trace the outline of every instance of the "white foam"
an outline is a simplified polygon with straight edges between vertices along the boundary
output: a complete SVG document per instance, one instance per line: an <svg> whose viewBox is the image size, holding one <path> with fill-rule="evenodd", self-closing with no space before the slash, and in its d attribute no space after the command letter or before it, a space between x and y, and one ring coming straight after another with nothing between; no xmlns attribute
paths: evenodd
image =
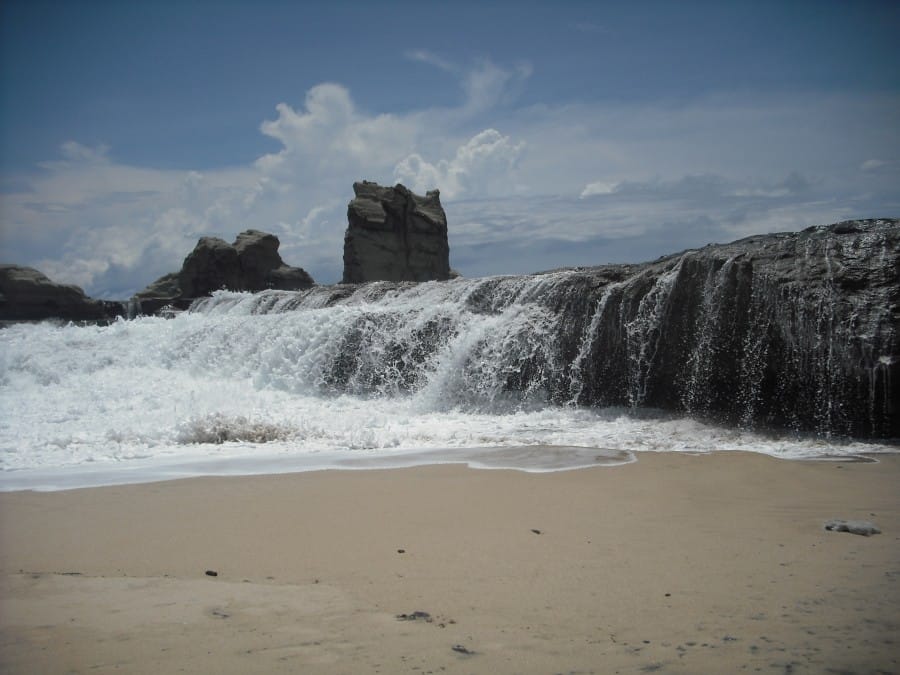
<svg viewBox="0 0 900 675"><path fill-rule="evenodd" d="M219 294L204 313L184 313L173 319L141 318L105 326L13 325L0 332L0 490L51 489L218 473L263 473L353 466L355 460L451 461L534 470L554 470L592 464L599 447L628 455L645 451L704 453L719 450L752 451L790 459L896 451L895 446L858 443L833 444L818 438L772 437L649 412L550 406L540 387L511 398L501 384L529 362L548 358L545 310L535 304L511 302L536 290L523 282L514 293L495 298L491 312L458 316L472 285L422 285L388 299L361 296L325 309L315 302L286 313L255 314L259 302L291 302L291 295ZM392 359L412 358L402 350L391 352L405 331L448 331L414 370L390 366ZM363 364L338 385L328 379L333 363L347 348L346 335L362 335L358 357ZM538 448L557 459L542 463L508 448ZM459 451L479 447L477 456Z"/></svg>

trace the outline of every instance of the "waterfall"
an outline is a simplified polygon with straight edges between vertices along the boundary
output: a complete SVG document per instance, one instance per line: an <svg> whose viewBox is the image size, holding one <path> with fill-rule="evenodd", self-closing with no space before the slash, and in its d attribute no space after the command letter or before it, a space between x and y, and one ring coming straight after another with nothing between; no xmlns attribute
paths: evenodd
<svg viewBox="0 0 900 675"><path fill-rule="evenodd" d="M897 248L873 236L858 236L848 242L827 232L814 232L805 238L761 239L693 251L641 266L574 269L535 275L421 283L376 283L245 294L222 292L193 304L193 314L240 316L269 333L264 348L235 339L216 351L270 386L333 396L411 397L421 409L499 412L551 405L650 407L680 412L752 429L773 427L811 431L826 436L900 437L897 408L896 288L854 290L846 272L863 261L870 273L896 280ZM198 343L197 359L207 348Z"/></svg>

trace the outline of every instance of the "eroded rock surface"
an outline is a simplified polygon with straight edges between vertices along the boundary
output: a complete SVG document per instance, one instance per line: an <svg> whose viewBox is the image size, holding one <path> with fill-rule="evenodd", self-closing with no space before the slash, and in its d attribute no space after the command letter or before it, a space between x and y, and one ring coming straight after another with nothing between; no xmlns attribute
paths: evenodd
<svg viewBox="0 0 900 675"><path fill-rule="evenodd" d="M109 320L123 313L122 303L95 300L87 296L79 286L56 283L34 268L5 264L0 266L0 319L13 321L30 320L40 320L54 318L76 321L98 321Z"/></svg>
<svg viewBox="0 0 900 675"><path fill-rule="evenodd" d="M321 286L270 311L337 304L379 303L378 311L366 312L334 336L333 361L321 365L320 381L332 390L364 395L411 391L433 383L437 371L444 403L468 408L505 410L532 403L667 410L742 428L810 430L823 436L900 438L900 220L878 219L812 227L800 232L768 234L682 252L645 263L560 270L532 275L453 280L424 291L404 282L343 286L341 294ZM479 324L487 331L476 339L453 342Z"/></svg>
<svg viewBox="0 0 900 675"><path fill-rule="evenodd" d="M364 181L353 184L355 198L348 204L348 227L345 235L343 283L361 283L371 281L421 281L444 280L450 279L449 252L446 216L442 207L438 190L428 191L424 197L413 193L401 184L391 187L384 187L372 182Z"/></svg>
<svg viewBox="0 0 900 675"><path fill-rule="evenodd" d="M143 311L153 313L166 304L184 308L195 298L207 296L220 289L239 291L259 291L268 289L287 290L297 290L307 288L315 284L312 278L304 269L286 265L278 252L280 242L275 235L255 230L246 230L238 235L233 245L217 237L202 237L185 259L181 271L163 276L135 295Z"/></svg>

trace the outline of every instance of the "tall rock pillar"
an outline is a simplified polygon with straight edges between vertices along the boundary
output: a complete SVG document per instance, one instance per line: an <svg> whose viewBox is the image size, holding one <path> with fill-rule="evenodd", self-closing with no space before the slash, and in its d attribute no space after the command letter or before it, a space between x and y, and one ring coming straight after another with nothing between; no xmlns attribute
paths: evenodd
<svg viewBox="0 0 900 675"><path fill-rule="evenodd" d="M394 187L384 187L372 182L364 181L353 184L355 198L348 204L348 227L345 234L343 283L359 283L378 280L393 281L418 281L445 280L450 277L449 250L446 215L441 205L438 190L428 191L424 197L415 194L399 183Z"/></svg>

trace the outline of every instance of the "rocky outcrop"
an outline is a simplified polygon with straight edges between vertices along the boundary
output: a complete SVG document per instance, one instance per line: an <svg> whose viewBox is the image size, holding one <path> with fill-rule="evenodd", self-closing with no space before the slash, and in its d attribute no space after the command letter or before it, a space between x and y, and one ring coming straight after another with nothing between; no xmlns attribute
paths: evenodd
<svg viewBox="0 0 900 675"><path fill-rule="evenodd" d="M183 309L196 298L206 296L219 289L239 291L259 291L268 289L287 290L297 290L307 288L314 284L312 277L303 269L285 265L278 252L280 242L275 235L255 230L246 230L238 235L233 245L215 237L203 237L185 259L181 271L163 276L135 295L134 299L140 303L142 312L153 313L166 304Z"/></svg>
<svg viewBox="0 0 900 675"><path fill-rule="evenodd" d="M510 411L532 403L665 410L739 427L813 432L826 437L900 439L900 220L850 221L791 233L764 235L679 253L646 263L560 270L534 275L455 280L424 291L404 282L341 287L346 293L320 286L294 298L260 298L254 312L345 304L363 307L378 303L377 311L347 313L355 319L330 334L325 358L309 378L332 391L375 396L429 389L429 401L458 409Z"/></svg>
<svg viewBox="0 0 900 675"><path fill-rule="evenodd" d="M239 234L234 244L241 270L240 283L244 290L254 291L267 289L286 290L297 290L310 287L314 282L311 276L303 269L286 265L282 260L278 252L280 243L277 236L255 230L248 230Z"/></svg>
<svg viewBox="0 0 900 675"><path fill-rule="evenodd" d="M95 300L85 295L82 289L77 286L55 283L38 270L28 267L5 264L0 266L0 320L18 321L25 320L61 319L76 321L106 321L123 314L123 307L121 303Z"/></svg>
<svg viewBox="0 0 900 675"><path fill-rule="evenodd" d="M348 227L345 234L343 283L359 283L371 281L417 281L448 280L450 273L446 215L441 205L438 190L428 191L424 197L415 194L400 184L393 187L384 187L372 182L364 181L353 184L355 198L348 204Z"/></svg>
<svg viewBox="0 0 900 675"><path fill-rule="evenodd" d="M589 274L582 283L595 284L604 273L610 280L595 292L585 294L586 318L578 323L590 338L577 344L568 338L564 349L577 371L576 402L593 405L623 405L673 410L745 427L774 427L841 435L888 438L900 438L900 221L891 219L846 222L809 228L801 232L763 235L674 255L630 270L619 279L612 267Z"/></svg>
<svg viewBox="0 0 900 675"><path fill-rule="evenodd" d="M202 297L218 289L243 290L241 282L242 272L237 252L234 246L221 239L214 237L202 237L185 259L178 277L181 295L190 298Z"/></svg>

